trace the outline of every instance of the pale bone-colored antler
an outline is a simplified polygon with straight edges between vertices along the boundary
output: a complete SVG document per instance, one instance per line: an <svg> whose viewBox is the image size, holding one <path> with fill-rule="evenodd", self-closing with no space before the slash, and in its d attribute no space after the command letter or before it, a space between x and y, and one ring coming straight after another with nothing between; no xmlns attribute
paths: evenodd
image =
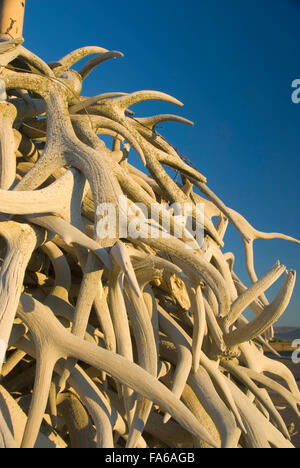
<svg viewBox="0 0 300 468"><path fill-rule="evenodd" d="M210 413L219 431L222 442L222 448L236 448L237 446L240 435L240 431L236 425L234 419L226 406L216 391L212 381L207 371L201 366L196 374L190 376L189 383L204 406ZM211 399L206 396L211 395Z"/></svg>
<svg viewBox="0 0 300 468"><path fill-rule="evenodd" d="M96 133L98 133L98 129L107 129L112 130L117 133L124 137L137 152L141 159L144 164L145 160L143 152L139 144L136 140L126 128L120 124L104 117L100 116L88 116L90 117L82 116L78 117L72 116L72 121L75 131L79 130L79 135L82 136L83 132L80 132L81 128L76 126L76 122L80 123L84 122L85 124L84 128L86 133L88 126L87 124L91 123L91 124ZM100 142L99 140L96 150L99 148Z"/></svg>
<svg viewBox="0 0 300 468"><path fill-rule="evenodd" d="M152 130L154 129L157 124L164 122L176 122L186 124L191 126L195 126L193 122L180 116L169 114L159 114L161 115L156 115L151 117L143 118L136 118L135 120L142 124L144 126Z"/></svg>
<svg viewBox="0 0 300 468"><path fill-rule="evenodd" d="M125 279L125 298L127 298L127 309L133 332L137 348L139 365L156 378L157 374L157 348L155 338L151 324L151 322L145 302L142 295L139 297L134 293ZM138 441L139 437L143 430L152 407L152 402L145 399L139 398L137 401L135 411L128 438L127 445L128 448L134 448Z"/></svg>
<svg viewBox="0 0 300 468"><path fill-rule="evenodd" d="M284 436L288 439L290 438L287 428L282 418L277 410L274 405L271 399L266 397L266 394L258 387L254 383L251 379L247 374L243 372L242 367L238 366L232 362L228 361L222 362L222 366L238 379L239 381L249 389L267 410L277 426Z"/></svg>
<svg viewBox="0 0 300 468"><path fill-rule="evenodd" d="M294 289L296 278L296 273L293 271L287 273L285 280L277 296L271 304L265 307L263 313L258 316L245 326L228 334L225 338L225 342L229 348L244 342L251 340L260 335L279 319L286 309L290 301Z"/></svg>
<svg viewBox="0 0 300 468"><path fill-rule="evenodd" d="M95 255L108 269L112 268L112 264L107 252L99 243L85 235L84 233L71 224L67 223L66 221L61 218L49 215L31 215L26 217L29 221L50 231L54 233L59 235L64 240L66 244L77 244L86 248L92 251Z"/></svg>
<svg viewBox="0 0 300 468"><path fill-rule="evenodd" d="M285 271L286 267L282 265L278 262L268 273L255 283L235 300L232 305L228 316L224 318L224 326L228 329L237 319L240 315L248 306L254 302L256 298L260 296L262 292L266 291L270 286L276 282Z"/></svg>
<svg viewBox="0 0 300 468"><path fill-rule="evenodd" d="M143 150L147 163L147 167L162 190L173 203L188 203L190 200L186 195L167 175L165 171L160 164L160 162L182 171L190 175L192 171L195 178L195 170L184 164L177 154L175 160L171 163L169 154L167 162L165 159L166 154L155 148L154 154L152 154L154 149L152 145L143 138L139 132L132 127L126 118L119 117L118 121L128 128L134 136ZM204 213L204 226L218 243L218 244L222 245L223 243L211 222ZM148 92L150 97L152 92L142 91L140 93L140 100L144 100L144 99ZM111 101L115 101L119 99L129 99L131 95L120 98L111 100ZM172 101L173 98L163 96L160 98ZM206 179L197 172L197 177L201 180ZM118 113L122 114L117 104L116 108ZM159 98L153 91L154 99ZM107 115L112 116L111 112L107 111ZM115 110L114 105L112 105L114 112ZM195 216L195 211L193 211L193 216ZM104 110L103 114L106 115Z"/></svg>
<svg viewBox="0 0 300 468"><path fill-rule="evenodd" d="M218 269L222 275L226 283L230 293L231 299L234 302L237 298L237 293L232 277L229 266L225 259L224 260L223 254L220 248L213 239L210 238L210 236L206 236L204 241L203 250L205 254L206 259L212 263L217 266ZM223 235L219 237L223 238Z"/></svg>
<svg viewBox="0 0 300 468"><path fill-rule="evenodd" d="M152 199L148 197L145 193L141 193L141 189L137 184L130 180L116 164L113 164L113 170L121 185L123 187L129 191L131 195L132 193L135 200L138 194L140 200L150 209L152 213L155 213L156 218L163 217L163 208L159 205L154 204ZM100 149L101 147L99 141L95 141L95 137L93 137L87 129L83 132L81 128L80 136L85 138L85 143L88 143L96 149ZM174 219L172 216L171 221L171 228L175 228L176 224ZM79 128L76 129L79 130Z"/></svg>
<svg viewBox="0 0 300 468"><path fill-rule="evenodd" d="M98 287L96 294L94 302L94 306L100 326L103 331L105 344L107 349L113 352L116 352L117 346L115 333L110 313L107 302L107 298L106 298L104 293Z"/></svg>
<svg viewBox="0 0 300 468"><path fill-rule="evenodd" d="M206 329L206 314L205 305L201 289L199 285L194 289L187 287L191 304L191 310L194 319L193 326L192 349L192 365L194 373L196 373L200 365L201 361L201 354L204 336Z"/></svg>
<svg viewBox="0 0 300 468"><path fill-rule="evenodd" d="M167 253L179 262L182 269L192 280L195 284L199 284L203 280L209 284L217 296L220 308L220 315L224 314L227 315L229 308L230 300L228 292L225 285L225 281L217 269L207 262L199 250L199 255L195 255L193 250L186 249L184 243L172 236L168 239L159 238L159 239L149 237L148 232L142 231L141 229L139 240L153 248Z"/></svg>
<svg viewBox="0 0 300 468"><path fill-rule="evenodd" d="M151 99L157 100L158 99L178 105L183 105L180 101L166 94L153 91L140 91L129 95L107 100L101 103L101 114L110 118L124 125L136 138L144 152L148 167L153 176L171 201L186 202L187 200L184 194L172 180L167 175L159 162L161 158L159 157L160 153L165 154L158 149L155 149L135 128L130 119L126 118L125 114L125 110L136 103ZM207 180L197 172L185 164L180 160L179 156L173 160L173 164L170 164L171 155L166 155L168 160L167 164L185 171L192 177L194 177L204 182Z"/></svg>
<svg viewBox="0 0 300 468"><path fill-rule="evenodd" d="M243 430L244 426L242 422L238 412L236 406L228 389L225 381L221 373L215 364L207 358L202 351L200 357L202 365L212 377L213 379L217 381L220 389L227 403L235 416L238 423ZM164 313L164 319L168 321L169 330L173 333L178 333L185 339L191 349L191 344L192 340L184 331L171 317ZM173 335L171 339L174 339Z"/></svg>
<svg viewBox="0 0 300 468"><path fill-rule="evenodd" d="M85 79L93 70L97 66L105 61L110 59L113 58L123 57L124 56L121 52L115 51L110 51L105 53L99 54L95 57L91 59L80 69L79 74L81 75L82 79Z"/></svg>
<svg viewBox="0 0 300 468"><path fill-rule="evenodd" d="M157 373L157 356L156 351L157 347L148 311L136 278L129 255L123 243L117 242L111 251L114 260L124 272L127 272L124 286L126 308L131 322L139 359L139 365L156 378ZM133 449L137 444L141 433L149 415L152 407L152 402L138 398L126 446Z"/></svg>
<svg viewBox="0 0 300 468"><path fill-rule="evenodd" d="M152 412L149 417L146 427L146 431L152 435L152 436L161 441L165 444L171 447L175 446L179 448L186 446L191 443L192 439L191 435L181 427L173 420L166 424L162 424L162 416L155 412ZM115 408L121 416L125 416L125 411L121 401L116 393L112 390L108 390L106 394L113 408ZM126 436L124 438L126 441Z"/></svg>
<svg viewBox="0 0 300 468"><path fill-rule="evenodd" d="M7 249L4 261L2 265L0 276L0 296L1 300L0 315L0 338L6 345L8 343L21 293L26 268L34 249L38 247L45 239L45 235L42 230L36 229L26 224L20 224L13 221L0 221L0 235L5 238L7 245ZM3 364L0 361L0 371Z"/></svg>
<svg viewBox="0 0 300 468"><path fill-rule="evenodd" d="M2 377L6 377L19 363L23 358L27 354L20 350L16 350L7 360L3 365L1 373Z"/></svg>
<svg viewBox="0 0 300 468"><path fill-rule="evenodd" d="M241 234L244 245L246 264L247 271L250 278L253 283L257 282L258 278L255 271L254 262L253 244L255 239L281 239L290 241L296 243L300 243L300 241L290 236L278 233L266 233L259 231L252 227L248 221L240 214L230 208L226 207L224 203L205 185L196 181L194 182L198 187L221 211L228 219L238 231ZM265 295L262 293L261 298L264 304L268 305L269 303ZM272 329L266 329L267 335L273 334Z"/></svg>
<svg viewBox="0 0 300 468"><path fill-rule="evenodd" d="M173 378L172 392L180 398L187 381L189 375L192 367L192 355L187 342L183 336L178 332L166 318L166 314L162 307L158 306L159 316L159 323L162 329L172 340L176 348L178 355L178 359L175 372ZM170 415L166 414L164 420L166 423L169 419Z"/></svg>
<svg viewBox="0 0 300 468"><path fill-rule="evenodd" d="M5 67L11 62L18 57L22 48L23 38L18 39L7 40L3 41L3 39L0 44L2 49L2 52L0 48L0 66L1 68Z"/></svg>
<svg viewBox="0 0 300 468"><path fill-rule="evenodd" d="M74 314L71 332L77 337L84 338L87 328L92 306L96 297L97 290L99 290L102 286L101 280L102 280L103 271L98 261L95 256L89 255L84 270L84 276L82 280ZM59 390L61 391L65 388L65 384L77 362L74 359L67 362L65 371L59 382Z"/></svg>
<svg viewBox="0 0 300 468"><path fill-rule="evenodd" d="M165 215L168 220L168 214L163 206L157 203L153 203L153 199L135 182L112 160L108 161L108 163L112 169L122 188L134 201L139 201L143 203L155 217L155 219L163 223L164 217ZM99 149L102 153L103 147L100 142L91 131L89 131L87 126L83 129L82 122L82 118L77 122L76 131L84 143L88 144L95 149ZM176 226L178 227L178 223L172 215L170 222L171 231L175 230ZM190 240L191 236L184 229L183 239ZM179 229L183 229L181 225ZM122 128L121 131L125 134Z"/></svg>
<svg viewBox="0 0 300 468"><path fill-rule="evenodd" d="M186 408L171 392L138 366L117 355L86 342L68 333L49 311L49 310L30 297L22 294L18 310L18 314L28 326L33 337L37 355L37 368L35 390L28 420L22 444L23 448L34 444L46 404L54 365L61 356L72 355L83 360L94 367L102 369L125 384L160 406L167 411L187 429L197 436L199 435L211 445L216 446L215 442ZM44 340L43 327L48 329L48 339ZM45 313L47 317L47 322L45 322Z"/></svg>
<svg viewBox="0 0 300 468"><path fill-rule="evenodd" d="M63 68L64 69L68 69L79 61L86 57L90 55L106 53L108 52L108 50L104 48L96 46L89 46L87 47L82 47L71 52L59 60L58 60L57 64Z"/></svg>
<svg viewBox="0 0 300 468"><path fill-rule="evenodd" d="M159 347L159 337L158 310L154 293L150 283L156 281L160 283L164 272L168 272L168 274L175 275L178 279L182 278L186 281L186 277L180 268L167 260L153 255L147 255L131 247L128 249L135 271L143 296L145 302L150 316L158 351Z"/></svg>
<svg viewBox="0 0 300 468"><path fill-rule="evenodd" d="M84 277L82 281L80 290L76 305L72 329L72 333L77 336L83 338L87 328L90 314L93 303L102 286L101 280L103 271L95 257L90 255L87 260L84 273ZM124 259L124 250L121 243L117 243L110 252L114 260L118 259L119 263L132 287L136 295L140 296L141 294L138 284L133 271L129 257ZM66 372L62 377L60 381L60 389L64 388L65 383L75 364L75 362L70 361L67 366ZM119 248L117 252L117 247Z"/></svg>
<svg viewBox="0 0 300 468"><path fill-rule="evenodd" d="M0 405L1 411L5 419L16 444L15 448L20 447L21 442L27 419L26 415L18 404L5 389L4 387L0 387ZM53 431L48 434L45 430L45 427L43 427L38 436L36 444L36 448L66 448L66 445L59 435L54 433Z"/></svg>
<svg viewBox="0 0 300 468"><path fill-rule="evenodd" d="M0 102L0 162L1 166L0 179L0 188L5 190L10 188L14 181L16 176L16 171L15 142L14 135L12 127L17 114L15 107L11 104L7 102Z"/></svg>
<svg viewBox="0 0 300 468"><path fill-rule="evenodd" d="M70 164L76 167L84 173L88 179L92 190L95 203L97 207L101 202L116 202L118 198L122 193L116 181L109 176L108 169L104 161L99 159L98 155L93 149L89 148L78 140L75 135L67 111L66 105L67 93L65 89L58 84L54 83L48 88L40 77L35 75L29 86L25 76L21 74L15 75L7 75L5 78L7 88L16 87L27 87L32 91L40 93L45 100L48 110L47 114L49 115L47 132L48 134L47 145L41 158L32 169L17 186L18 190L25 189L33 189L39 186L56 169L66 164ZM57 111L65 116L65 120L57 120L52 118ZM58 140L52 138L52 135L57 135Z"/></svg>
<svg viewBox="0 0 300 468"><path fill-rule="evenodd" d="M200 401L201 397L198 398L196 394L191 387L192 384L191 381L185 387L183 391L181 399L195 416L205 426L207 430L214 435L214 437L218 442L221 446L221 439L218 432L217 428L213 420L205 409L202 405ZM162 381L169 386L171 384L173 375L173 370L171 367L166 375L161 377ZM194 447L197 448L212 448L200 439L193 436ZM176 362L176 352L171 351L171 353L169 348L167 354L169 360ZM164 355L166 348L162 347L161 350ZM165 424L166 428L172 420ZM203 398L207 401L207 397ZM210 393L207 391L206 395ZM218 395L215 400L219 398Z"/></svg>
<svg viewBox="0 0 300 468"><path fill-rule="evenodd" d="M80 113L80 111L84 110L92 114L92 112L90 112L90 107L91 107L96 104L100 101L104 99L112 98L122 96L127 94L128 93L123 93L114 92L110 93L103 93L99 95L93 97L87 98L89 97L80 97L80 102L76 102L76 104L71 103L69 109L70 114L73 114Z"/></svg>
<svg viewBox="0 0 300 468"><path fill-rule="evenodd" d="M69 301L69 293L71 286L72 280L71 275L71 271L68 263L62 251L52 242L46 242L40 249L47 254L50 259L54 269L55 279L55 284L53 289L51 293L51 296L59 297L65 301Z"/></svg>
<svg viewBox="0 0 300 468"><path fill-rule="evenodd" d="M21 46L19 50L19 52L18 57L25 60L25 62L29 63L30 65L40 73L41 73L46 76L50 77L54 77L55 76L53 72L49 66L39 57L30 51L25 48L25 47Z"/></svg>
<svg viewBox="0 0 300 468"><path fill-rule="evenodd" d="M75 201L74 197L78 198L78 203L82 202L80 194L83 192L84 182L79 172L73 169L70 169L48 187L33 191L17 191L0 190L1 203L0 208L1 212L9 214L33 214L52 213L70 221L75 216L79 215L72 209ZM62 189L64 192L64 198L61 197ZM83 181L83 186L81 186Z"/></svg>
<svg viewBox="0 0 300 468"><path fill-rule="evenodd" d="M197 397L197 401L201 403L201 404L216 426L220 436L221 442L223 448L231 448L236 447L239 436L239 431L235 421L231 413L218 394L206 370L200 366L197 374L190 374L188 382ZM176 365L177 361L177 357L174 344L164 339L161 343L160 348L161 355ZM197 404L193 398L188 406L193 412L193 409ZM182 393L186 398L187 385ZM191 397L189 394L189 400Z"/></svg>
<svg viewBox="0 0 300 468"><path fill-rule="evenodd" d="M109 406L105 397L95 384L79 366L76 366L69 378L69 382L71 387L84 403L95 424L97 432L97 446L103 448L113 448L113 443L112 428L116 425L118 419ZM33 357L36 357L36 350L33 344L27 339L21 339L18 344L19 349ZM58 375L62 375L64 368L62 361L58 361L54 369Z"/></svg>
<svg viewBox="0 0 300 468"><path fill-rule="evenodd" d="M276 375L285 382L293 396L299 399L299 390L295 378L290 370L284 364L279 361L276 361L267 357L263 353L253 342L250 341L241 345L240 344L241 356L242 362L245 362L248 368L258 373L269 372Z"/></svg>
<svg viewBox="0 0 300 468"><path fill-rule="evenodd" d="M258 410L255 406L253 406L249 400L241 390L228 379L227 380L232 393L247 429L247 441L250 448L270 448L271 444L275 447L280 448L293 448L293 445L282 435L280 431L271 424Z"/></svg>
<svg viewBox="0 0 300 468"><path fill-rule="evenodd" d="M85 449L96 448L96 445L94 441L94 428L87 412L78 398L72 393L67 393L63 394L60 394L57 402L59 412L65 423L69 432L71 448L81 448Z"/></svg>

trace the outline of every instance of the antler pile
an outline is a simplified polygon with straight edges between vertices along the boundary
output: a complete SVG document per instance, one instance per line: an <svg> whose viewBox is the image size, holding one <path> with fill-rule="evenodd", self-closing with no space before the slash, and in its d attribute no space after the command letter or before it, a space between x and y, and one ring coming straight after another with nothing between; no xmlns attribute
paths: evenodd
<svg viewBox="0 0 300 468"><path fill-rule="evenodd" d="M207 186L205 177L185 162L155 128L162 121L191 122L171 114L137 119L129 108L142 101L153 99L181 105L175 98L155 91L141 91L130 94L109 93L90 98L80 96L83 81L96 66L111 58L121 57L122 53L95 47L86 47L75 51L55 63L47 64L17 42L0 50L1 65L10 68L10 73L2 75L3 92L0 108L0 152L1 156L0 193L2 264L0 276L0 339L8 346L7 361L2 368L2 385L0 389L0 445L4 447L162 447L292 447L288 430L271 398L273 392L278 393L299 417L300 394L293 376L285 366L263 355L263 346L273 351L268 342L272 327L288 306L297 276L278 263L259 280L256 275L253 258L254 239L280 238L300 242L280 234L266 234L255 230L241 215L225 205ZM143 203L148 211L137 239L131 235L103 240L97 234L99 207L108 202L121 214L120 200L127 195L131 221L139 210L136 203ZM173 235L166 237L163 215L172 203L193 203L192 217L196 223L196 204L205 205L204 222L205 236L203 245L198 245L187 228L181 240ZM234 255L222 251L228 221L238 230L244 243L247 268L252 284L248 289L233 271ZM128 162L130 146L137 152L150 174L146 175ZM274 301L269 304L264 292L284 274L285 279ZM182 225L182 218L173 212L170 219L171 232ZM70 69L75 63L91 54L95 54L78 72ZM174 169L182 176L180 184L170 177L164 166ZM110 150L98 135L110 135L114 141ZM243 315L249 306L257 316L249 323ZM149 228L156 229L156 236L148 236Z"/></svg>

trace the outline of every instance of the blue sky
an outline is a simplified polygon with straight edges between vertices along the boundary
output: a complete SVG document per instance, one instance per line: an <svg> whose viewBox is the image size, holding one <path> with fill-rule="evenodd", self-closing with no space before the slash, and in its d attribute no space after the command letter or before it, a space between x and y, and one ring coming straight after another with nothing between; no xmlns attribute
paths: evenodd
<svg viewBox="0 0 300 468"><path fill-rule="evenodd" d="M242 213L259 230L282 232L300 238L299 204L300 194L300 141L299 136L300 106L292 103L292 81L300 77L300 0L188 0L184 2L176 0L136 0L105 2L98 0L75 1L71 0L27 0L27 6L24 30L25 46L49 61L55 61L71 50L86 45L98 45L109 49L122 51L126 57L102 64L86 81L84 93L91 96L102 92L115 91L131 92L142 89L153 89L168 92L186 104L182 109L159 102L142 104L133 108L138 116L169 112L178 113L194 121L195 128L166 123L160 132L207 176L209 186L231 207ZM264 274L278 259L290 269L295 269L300 273L300 245L275 240L255 242L256 266L259 275ZM227 248L237 255L236 271L246 283L242 244L238 235L231 228L225 240ZM300 326L300 289L298 280L293 299L285 315L280 321L281 325ZM278 286L270 294L271 299Z"/></svg>

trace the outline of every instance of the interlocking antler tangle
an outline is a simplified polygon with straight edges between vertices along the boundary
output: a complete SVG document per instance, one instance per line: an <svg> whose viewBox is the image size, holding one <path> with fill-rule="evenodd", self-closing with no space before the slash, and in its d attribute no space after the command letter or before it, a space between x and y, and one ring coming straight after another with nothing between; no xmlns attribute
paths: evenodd
<svg viewBox="0 0 300 468"><path fill-rule="evenodd" d="M275 391L299 418L300 393L294 377L284 365L264 355L263 347L276 354L269 343L272 327L288 307L297 275L278 262L260 279L255 272L253 242L257 239L279 238L298 243L296 239L280 234L268 234L255 230L243 216L226 205L210 189L204 176L188 164L156 130L156 125L164 121L193 125L180 116L166 114L134 119L130 107L146 100L159 100L181 106L177 99L156 91L139 91L132 93L106 93L90 98L81 96L82 82L100 63L123 54L98 47L83 47L50 64L23 48L22 41L1 41L0 62L8 71L0 77L7 96L0 104L0 225L1 247L0 298L0 338L7 346L7 362L3 364L0 392L0 447L7 447L164 447L229 447L233 448L292 447L289 432L271 397ZM108 203L114 207L119 219L123 209L120 202L126 195L131 222L140 202L147 208L138 237L114 235L103 241L98 230L98 207ZM245 262L251 286L245 286L234 271L234 255L226 250L225 236L229 222L240 234L245 247ZM194 228L198 222L196 208L199 203L204 205L204 243L197 243L196 235L185 226L182 238L175 237L175 231L183 223L177 213L168 209L174 202L181 206L190 203ZM285 279L273 301L269 303L265 292L285 275ZM129 163L131 147L136 151L145 167L145 173ZM89 55L93 56L78 73L70 68ZM243 314L250 306L256 317L248 322ZM167 239L164 216L168 213L171 233ZM182 180L174 181L167 168L178 171ZM101 138L102 134L112 137L111 149ZM148 236L151 227L158 235Z"/></svg>

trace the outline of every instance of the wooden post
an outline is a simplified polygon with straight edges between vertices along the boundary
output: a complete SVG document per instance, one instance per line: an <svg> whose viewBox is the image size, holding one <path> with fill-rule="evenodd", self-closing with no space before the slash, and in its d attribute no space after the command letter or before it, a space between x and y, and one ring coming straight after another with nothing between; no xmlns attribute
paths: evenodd
<svg viewBox="0 0 300 468"><path fill-rule="evenodd" d="M25 0L0 0L0 36L8 38L10 37L15 38L22 38L25 7Z"/></svg>

